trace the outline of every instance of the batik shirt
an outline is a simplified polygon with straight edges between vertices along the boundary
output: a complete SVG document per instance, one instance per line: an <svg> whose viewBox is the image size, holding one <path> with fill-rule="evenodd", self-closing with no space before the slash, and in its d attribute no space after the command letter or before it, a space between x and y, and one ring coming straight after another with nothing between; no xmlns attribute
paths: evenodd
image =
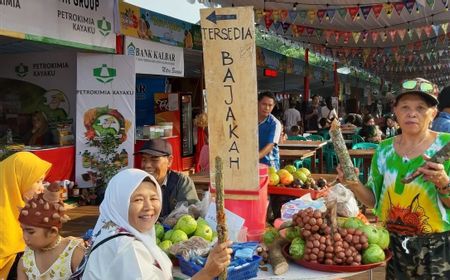
<svg viewBox="0 0 450 280"><path fill-rule="evenodd" d="M405 177L411 174L425 162L421 155L412 159L403 158L397 154L394 148L394 137L381 142L372 160L367 186L371 189L375 196L376 204L374 209L376 214L386 225L389 231L407 235L418 235L430 233L450 231L450 209L445 207L439 198L437 190L434 184L424 180L423 176L418 177L410 183L404 184L400 181ZM435 141L425 152L425 155L432 156L450 141L450 133L439 133ZM450 174L450 160L448 160L443 163L447 174Z"/></svg>

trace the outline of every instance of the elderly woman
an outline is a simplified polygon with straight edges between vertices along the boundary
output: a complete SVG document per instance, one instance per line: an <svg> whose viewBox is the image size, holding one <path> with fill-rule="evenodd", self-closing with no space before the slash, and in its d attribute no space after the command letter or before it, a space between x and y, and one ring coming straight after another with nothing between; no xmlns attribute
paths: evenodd
<svg viewBox="0 0 450 280"><path fill-rule="evenodd" d="M450 160L448 159L442 164L435 163L427 160L450 142L450 134L434 132L429 129L431 123L437 112L436 86L424 79L417 78L402 82L402 90L395 100L394 113L402 130L402 134L387 139L381 142L372 160L369 178L366 187L359 182L344 181L342 170L338 168L338 177L356 196L363 203L368 207L373 208L377 216L383 221L391 236L391 249L394 257L389 261L386 273L386 279L450 279L450 256L449 252L450 240L450 189L449 184ZM403 183L402 179L416 172L421 175L409 183Z"/></svg>
<svg viewBox="0 0 450 280"><path fill-rule="evenodd" d="M51 167L51 163L41 159L34 154L29 152L19 152L12 155L0 162L0 265L0 279L16 279L16 270L17 264L25 248L22 231L18 218L20 213L19 209L25 207L25 200L31 199L35 194L43 190L43 181L47 173Z"/></svg>
<svg viewBox="0 0 450 280"><path fill-rule="evenodd" d="M146 172L138 169L128 169L118 173L110 181L103 201L100 206L100 216L94 229L94 246L106 240L90 254L83 276L83 280L98 279L172 279L172 267L170 259L156 244L155 224L161 211L161 204L162 198L160 186L154 178ZM191 279L212 279L220 274L229 264L231 251L228 247L231 243L227 242L215 246L211 251L204 268ZM109 238L118 234L122 234L115 238Z"/></svg>

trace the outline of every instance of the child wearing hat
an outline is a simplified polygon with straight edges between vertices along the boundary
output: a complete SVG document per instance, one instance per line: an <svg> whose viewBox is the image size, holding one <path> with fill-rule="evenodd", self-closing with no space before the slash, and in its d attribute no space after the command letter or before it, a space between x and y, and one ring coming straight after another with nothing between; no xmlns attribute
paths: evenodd
<svg viewBox="0 0 450 280"><path fill-rule="evenodd" d="M26 202L25 206L20 212L19 219L23 232L23 237L27 246L24 253L19 262L17 270L17 279L69 279L73 271L75 271L84 256L84 247L81 239L70 237L61 237L60 232L63 223L70 218L64 214L64 204L60 199L58 183L52 183L43 193L36 195Z"/></svg>

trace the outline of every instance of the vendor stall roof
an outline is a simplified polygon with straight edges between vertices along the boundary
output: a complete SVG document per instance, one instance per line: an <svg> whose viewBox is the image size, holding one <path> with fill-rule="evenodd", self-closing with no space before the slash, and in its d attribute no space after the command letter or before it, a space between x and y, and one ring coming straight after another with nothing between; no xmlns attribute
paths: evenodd
<svg viewBox="0 0 450 280"><path fill-rule="evenodd" d="M48 44L33 41L29 40L18 39L10 37L4 36L0 36L0 54L8 54L23 53L38 52L42 52L62 50L80 50L75 48L65 47L60 45Z"/></svg>

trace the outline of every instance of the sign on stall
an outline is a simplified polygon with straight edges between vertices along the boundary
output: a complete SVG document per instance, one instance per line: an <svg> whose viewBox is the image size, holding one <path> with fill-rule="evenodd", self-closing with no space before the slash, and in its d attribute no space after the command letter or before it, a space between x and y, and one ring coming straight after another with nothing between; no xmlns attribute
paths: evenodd
<svg viewBox="0 0 450 280"><path fill-rule="evenodd" d="M97 187L100 181L123 168L128 168L133 165L135 108L135 72L134 58L127 56L100 54L78 54L77 63L77 98L76 149L76 181L81 188L92 187Z"/></svg>
<svg viewBox="0 0 450 280"><path fill-rule="evenodd" d="M244 192L233 197L244 199L257 199L257 196L245 195L245 191L254 191L259 189L258 152L257 89L254 14L252 7L241 7L237 8L201 9L201 27L207 96L210 161L211 172L215 169L215 157L220 156L223 161L224 190L239 190Z"/></svg>
<svg viewBox="0 0 450 280"><path fill-rule="evenodd" d="M10 1L0 1L0 35L2 35L24 39L68 46L85 49L89 49L111 53L115 52L116 36L114 29L114 9L115 1L106 1L92 0L88 1L54 0L14 0Z"/></svg>
<svg viewBox="0 0 450 280"><path fill-rule="evenodd" d="M175 76L184 77L184 63L183 48L171 46L126 36L125 39L126 54L135 57L136 73L143 74L148 74L170 76Z"/></svg>

